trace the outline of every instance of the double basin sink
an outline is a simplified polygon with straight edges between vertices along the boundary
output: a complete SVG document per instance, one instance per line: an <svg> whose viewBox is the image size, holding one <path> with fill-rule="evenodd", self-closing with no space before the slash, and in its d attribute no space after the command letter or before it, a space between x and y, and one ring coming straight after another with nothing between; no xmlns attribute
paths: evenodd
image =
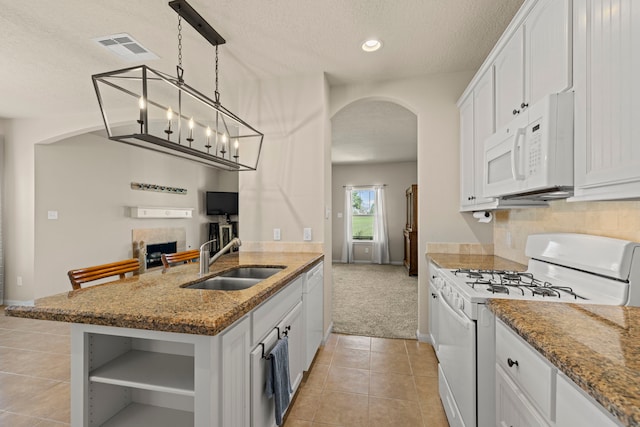
<svg viewBox="0 0 640 427"><path fill-rule="evenodd" d="M277 273L283 270L286 267L280 266L275 267L239 267L219 275L185 287L189 289L195 289L218 290L230 291L247 289L255 285Z"/></svg>

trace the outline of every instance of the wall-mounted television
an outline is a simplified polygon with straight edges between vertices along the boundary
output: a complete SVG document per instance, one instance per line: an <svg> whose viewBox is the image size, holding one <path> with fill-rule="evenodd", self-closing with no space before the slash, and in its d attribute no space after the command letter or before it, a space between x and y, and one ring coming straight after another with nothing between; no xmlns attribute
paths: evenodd
<svg viewBox="0 0 640 427"><path fill-rule="evenodd" d="M238 215L238 192L206 192L206 215Z"/></svg>

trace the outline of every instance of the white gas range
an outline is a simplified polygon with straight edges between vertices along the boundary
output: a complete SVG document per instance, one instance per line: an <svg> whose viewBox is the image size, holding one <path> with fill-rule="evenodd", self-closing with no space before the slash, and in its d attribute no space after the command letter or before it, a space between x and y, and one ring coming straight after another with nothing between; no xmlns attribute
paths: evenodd
<svg viewBox="0 0 640 427"><path fill-rule="evenodd" d="M640 306L640 243L589 235L565 233L532 235L528 238L525 253L530 259L526 272L460 269L456 270L438 269L430 272L432 279L432 339L439 361L439 380L440 394L451 427L495 427L495 318L485 305L489 298L521 299L586 304L625 305Z"/></svg>

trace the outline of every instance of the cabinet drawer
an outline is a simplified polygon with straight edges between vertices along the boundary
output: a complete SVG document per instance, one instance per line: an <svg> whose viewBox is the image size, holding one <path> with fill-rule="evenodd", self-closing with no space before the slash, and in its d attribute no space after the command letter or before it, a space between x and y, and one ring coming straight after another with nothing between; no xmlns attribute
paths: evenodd
<svg viewBox="0 0 640 427"><path fill-rule="evenodd" d="M528 344L513 332L501 321L496 320L496 363L503 368L514 382L539 408L548 419L555 420L555 407L554 403L555 376L556 370Z"/></svg>
<svg viewBox="0 0 640 427"><path fill-rule="evenodd" d="M252 346L256 345L261 339L275 327L278 323L298 302L302 300L302 294L303 276L300 276L269 299L252 312Z"/></svg>

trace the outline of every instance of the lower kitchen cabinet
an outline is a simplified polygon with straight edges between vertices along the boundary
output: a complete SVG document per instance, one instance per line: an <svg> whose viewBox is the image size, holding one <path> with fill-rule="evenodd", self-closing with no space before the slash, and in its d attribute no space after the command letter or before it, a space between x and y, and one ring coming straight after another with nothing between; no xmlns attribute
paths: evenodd
<svg viewBox="0 0 640 427"><path fill-rule="evenodd" d="M541 415L538 414L526 397L500 366L496 364L496 416L497 424L501 427L544 427L548 426Z"/></svg>
<svg viewBox="0 0 640 427"><path fill-rule="evenodd" d="M568 427L614 427L622 425L594 399L590 397L556 368L545 358L501 321L496 319L496 415L497 425L501 427L520 427L543 426Z"/></svg>
<svg viewBox="0 0 640 427"><path fill-rule="evenodd" d="M556 425L559 427L569 427L573 426L590 427L614 427L621 426L621 424L612 419L611 415L605 412L600 405L578 388L579 387L560 372L557 379L557 410Z"/></svg>
<svg viewBox="0 0 640 427"><path fill-rule="evenodd" d="M249 389L249 316L245 316L218 336L204 336L93 325L72 324L72 382L71 426L155 426L249 426L246 405Z"/></svg>

